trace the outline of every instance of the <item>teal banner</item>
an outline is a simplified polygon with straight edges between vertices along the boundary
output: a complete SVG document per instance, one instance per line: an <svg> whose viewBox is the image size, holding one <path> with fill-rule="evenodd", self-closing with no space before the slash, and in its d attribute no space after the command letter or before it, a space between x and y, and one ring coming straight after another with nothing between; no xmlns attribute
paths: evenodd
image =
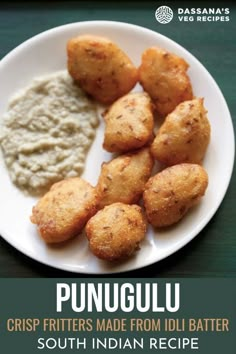
<svg viewBox="0 0 236 354"><path fill-rule="evenodd" d="M6 354L12 354L18 351L26 353L67 353L79 351L89 353L123 352L150 353L163 351L167 353L190 353L195 352L203 354L220 353L234 354L236 345L235 333L236 327L236 281L229 279L184 279L157 280L149 279L132 280L124 279L98 279L94 282L89 279L36 279L1 279L0 306L0 336L1 346Z"/></svg>

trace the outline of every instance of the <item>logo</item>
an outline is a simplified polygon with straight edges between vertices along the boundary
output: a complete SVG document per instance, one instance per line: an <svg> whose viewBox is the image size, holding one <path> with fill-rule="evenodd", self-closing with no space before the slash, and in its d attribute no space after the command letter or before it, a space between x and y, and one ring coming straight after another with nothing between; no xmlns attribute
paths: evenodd
<svg viewBox="0 0 236 354"><path fill-rule="evenodd" d="M158 22L162 24L166 24L170 22L173 18L173 12L171 8L167 6L162 6L158 7L155 13L155 17Z"/></svg>

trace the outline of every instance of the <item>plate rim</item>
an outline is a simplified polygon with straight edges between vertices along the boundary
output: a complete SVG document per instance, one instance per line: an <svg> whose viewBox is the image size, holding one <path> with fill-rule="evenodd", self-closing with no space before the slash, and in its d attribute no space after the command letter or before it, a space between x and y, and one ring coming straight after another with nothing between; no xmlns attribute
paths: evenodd
<svg viewBox="0 0 236 354"><path fill-rule="evenodd" d="M27 46L31 41L40 40L48 35L52 35L56 32L62 32L67 28L76 28L79 26L93 25L104 26L114 26L121 27L125 26L129 29L137 29L145 33L149 33L157 36L166 41L166 40L175 47L178 48L188 56L190 56L192 61L196 63L205 73L209 77L223 104L227 117L227 123L231 133L232 147L232 157L228 164L227 178L224 183L224 187L221 191L216 204L211 210L191 232L189 237L179 241L175 247L170 249L159 257L158 260L152 260L141 265L133 264L129 269L115 270L111 271L105 270L98 272L87 270L78 271L75 267L62 264L55 264L49 260L42 260L38 255L31 255L29 251L24 247L20 247L20 243L16 246L9 236L3 236L8 233L2 231L0 225L0 234L2 238L19 252L36 261L52 268L76 274L91 274L89 275L116 274L125 273L145 268L145 267L153 265L170 256L178 251L189 243L201 232L217 211L223 201L231 180L234 166L235 152L235 138L232 117L226 100L221 90L213 77L203 64L190 52L184 47L177 42L166 36L160 33L145 27L139 25L118 21L96 20L91 21L82 21L74 22L54 27L33 36L29 38L17 46L4 56L0 61L0 71L4 68L5 62Z"/></svg>

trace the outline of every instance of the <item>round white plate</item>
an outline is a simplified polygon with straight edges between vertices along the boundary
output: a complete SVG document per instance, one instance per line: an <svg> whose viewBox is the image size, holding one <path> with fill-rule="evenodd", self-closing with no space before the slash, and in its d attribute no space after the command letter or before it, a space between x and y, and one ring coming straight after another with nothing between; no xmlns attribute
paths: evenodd
<svg viewBox="0 0 236 354"><path fill-rule="evenodd" d="M2 156L0 156L0 233L4 239L21 252L40 262L57 268L74 272L91 273L99 274L120 272L140 268L158 261L170 255L185 245L198 234L212 217L221 203L227 189L232 172L234 157L234 135L230 114L223 96L215 81L201 63L186 50L175 42L157 33L141 27L124 23L104 21L91 21L71 24L52 29L36 36L23 43L6 56L0 63L0 79L1 85L0 98L0 118L6 109L9 98L18 90L30 83L34 77L66 68L66 44L68 39L77 35L87 33L106 36L117 43L130 57L136 65L140 64L142 51L151 46L160 46L184 58L190 65L189 73L195 96L205 97L205 105L207 109L212 129L211 141L203 164L209 175L209 186L205 196L199 205L190 211L183 220L173 227L158 232L149 227L147 238L143 243L140 251L133 257L126 261L114 265L99 260L90 253L85 235L81 235L62 246L47 246L38 236L35 225L31 224L29 220L32 207L36 202L35 198L27 197L13 185L6 170ZM103 127L101 123L97 135L89 153L83 177L93 184L96 184L102 162L109 159L109 154L102 149Z"/></svg>

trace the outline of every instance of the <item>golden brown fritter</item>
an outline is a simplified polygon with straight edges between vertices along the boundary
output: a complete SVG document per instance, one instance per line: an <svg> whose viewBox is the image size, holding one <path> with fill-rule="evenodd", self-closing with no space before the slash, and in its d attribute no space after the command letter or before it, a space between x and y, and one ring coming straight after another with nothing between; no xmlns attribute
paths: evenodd
<svg viewBox="0 0 236 354"><path fill-rule="evenodd" d="M143 192L145 184L150 176L152 171L153 163L153 159L148 148L144 148L133 153L122 155L114 159L107 163L103 163L97 186L97 190L100 199L99 206L101 208L105 206L116 202L120 202L128 204L137 203Z"/></svg>
<svg viewBox="0 0 236 354"><path fill-rule="evenodd" d="M89 218L95 214L97 210L98 198L95 188L90 185L89 183L78 177L67 179L54 184L51 188L38 202L33 208L32 212L31 221L32 223L37 224L39 233L46 243L58 243L69 239L79 234Z"/></svg>
<svg viewBox="0 0 236 354"><path fill-rule="evenodd" d="M188 210L198 202L204 194L208 184L208 177L204 168L196 164L180 164L168 168L150 178L146 185L145 190L143 195L144 203L148 220L153 226L162 227L171 225L177 222L186 214Z"/></svg>
<svg viewBox="0 0 236 354"><path fill-rule="evenodd" d="M187 73L188 65L186 61L174 54L167 52L167 51L157 47L152 47L147 49L143 52L141 65L139 68L139 80L144 89L154 101L157 111L161 116L165 116L174 110L177 105L182 102L193 98L191 83Z"/></svg>
<svg viewBox="0 0 236 354"><path fill-rule="evenodd" d="M203 98L197 98L192 100L183 102L176 107L174 111L167 116L163 124L159 130L151 146L151 151L155 159L169 166L176 164L187 162L200 164L204 158L210 139L210 125L207 116L207 112L204 107L203 102Z"/></svg>
<svg viewBox="0 0 236 354"><path fill-rule="evenodd" d="M126 54L114 43L110 40L99 36L89 35L81 35L68 41L67 47L68 63L68 71L75 81L88 93L100 102L103 103L110 103L127 93L136 85L138 76L137 69Z"/></svg>
<svg viewBox="0 0 236 354"><path fill-rule="evenodd" d="M116 101L113 104L109 109L104 116L105 122L105 131L103 147L110 152L125 152L142 147L150 141L153 137L153 131L154 123L151 100L148 94L144 92L136 92L134 93L130 93Z"/></svg>
<svg viewBox="0 0 236 354"><path fill-rule="evenodd" d="M90 248L94 255L104 260L113 261L122 259L132 255L139 247L140 242L144 239L146 231L146 221L139 206L135 205L129 205L121 203L114 203L101 210L89 220L86 226L86 232L89 242Z"/></svg>

